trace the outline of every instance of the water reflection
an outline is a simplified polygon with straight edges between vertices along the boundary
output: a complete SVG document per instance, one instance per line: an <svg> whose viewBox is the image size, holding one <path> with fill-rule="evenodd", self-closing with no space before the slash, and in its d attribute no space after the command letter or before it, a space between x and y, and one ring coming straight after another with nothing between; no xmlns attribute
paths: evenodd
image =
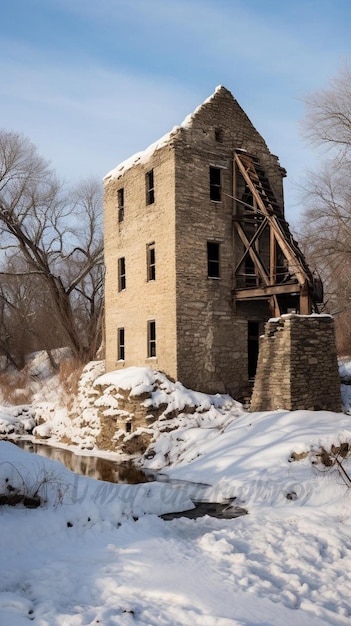
<svg viewBox="0 0 351 626"><path fill-rule="evenodd" d="M123 483L136 484L144 482L148 480L145 474L140 470L129 463L119 464L109 459L91 456L80 456L69 450L58 448L48 445L22 440L17 440L12 442L24 450L29 451L62 463L69 469L78 474L104 481L115 483Z"/></svg>

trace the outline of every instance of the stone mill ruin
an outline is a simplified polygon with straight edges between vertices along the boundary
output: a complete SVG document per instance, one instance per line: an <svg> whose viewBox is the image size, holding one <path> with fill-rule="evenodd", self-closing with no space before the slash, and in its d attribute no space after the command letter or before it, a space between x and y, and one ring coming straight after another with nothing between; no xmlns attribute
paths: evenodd
<svg viewBox="0 0 351 626"><path fill-rule="evenodd" d="M333 321L331 317L318 315L318 305L322 299L320 282L314 278L284 216L283 182L286 172L231 93L222 86L179 125L147 149L130 157L105 176L105 260L106 264L105 311L106 372L134 366L152 367L190 388L210 393L228 393L240 401L250 392L256 376L252 402L252 410L303 408L340 410L340 387L338 383ZM258 359L260 337L267 325Z"/></svg>

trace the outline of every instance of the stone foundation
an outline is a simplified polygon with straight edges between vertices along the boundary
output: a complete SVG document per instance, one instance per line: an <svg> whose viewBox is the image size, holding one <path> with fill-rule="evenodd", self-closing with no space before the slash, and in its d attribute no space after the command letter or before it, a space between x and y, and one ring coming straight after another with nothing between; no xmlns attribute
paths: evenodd
<svg viewBox="0 0 351 626"><path fill-rule="evenodd" d="M341 395L334 330L334 321L330 315L320 315L302 316L291 314L267 321L264 335L261 339L255 383L250 407L250 411L260 411L280 409L293 410L318 410L341 411Z"/></svg>

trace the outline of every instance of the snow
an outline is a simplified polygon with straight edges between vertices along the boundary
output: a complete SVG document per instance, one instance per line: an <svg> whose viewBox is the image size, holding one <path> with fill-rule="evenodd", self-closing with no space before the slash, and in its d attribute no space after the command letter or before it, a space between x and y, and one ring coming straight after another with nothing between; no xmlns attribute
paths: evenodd
<svg viewBox="0 0 351 626"><path fill-rule="evenodd" d="M211 101L217 92L224 88L222 86L218 86L213 94L205 100L202 104L197 107L195 111L187 116L179 126L174 126L172 130L153 143L144 150L136 153L122 162L106 174L103 180L106 182L114 178L117 178L124 174L130 168L138 164L146 164L155 152L169 143L177 134L181 128L190 128L194 118L198 112L202 109L202 107Z"/></svg>
<svg viewBox="0 0 351 626"><path fill-rule="evenodd" d="M175 127L168 133L167 133L143 151L138 152L133 155L125 160L112 170L106 174L103 180L106 181L112 178L117 178L123 174L132 167L137 164L142 164L146 163L156 151L166 145L177 132L179 127Z"/></svg>
<svg viewBox="0 0 351 626"><path fill-rule="evenodd" d="M116 395L123 389L133 394L148 389L150 406L168 405L159 421L151 425L156 439L141 461L145 468L160 473L160 480L136 485L106 483L74 474L55 461L22 451L10 442L0 441L0 494L40 495L41 507L28 509L21 500L16 506L0 505L0 626L22 626L32 622L40 626L124 625L264 626L350 624L351 611L351 489L337 463L329 467L322 463L321 450L351 443L351 417L344 413L297 411L275 411L250 414L228 396L199 394L167 379L164 375L141 367L101 376L101 364L93 363L84 374L91 391L81 385L79 395L88 435L80 435L83 444L99 427L92 399L97 386ZM162 513L189 510L198 497L213 502L230 501L247 509L248 514L234 519L218 519L207 515L196 519L182 517L167 521L159 517ZM68 428L78 442L82 415L73 422L61 408L50 412L50 420L34 427L48 432L51 444ZM0 422L23 433L37 418L36 407L1 407ZM338 457L347 473L351 474L350 453L346 458ZM181 412L174 418L168 417L175 407ZM50 406L41 404L42 418ZM89 431L88 419L94 423Z"/></svg>
<svg viewBox="0 0 351 626"><path fill-rule="evenodd" d="M179 382L172 383L164 374L146 367L130 367L123 370L119 370L107 373L95 379L94 384L95 387L118 391L117 389L130 390L130 396L135 397L147 393L151 394L150 399L146 400L143 405L158 408L162 403L167 403L166 414L175 411L182 411L186 406L191 407L197 407L197 411L203 411L210 410L211 407L222 408L226 405L233 407L234 405L239 406L230 396L218 394L212 395L194 391L186 388Z"/></svg>

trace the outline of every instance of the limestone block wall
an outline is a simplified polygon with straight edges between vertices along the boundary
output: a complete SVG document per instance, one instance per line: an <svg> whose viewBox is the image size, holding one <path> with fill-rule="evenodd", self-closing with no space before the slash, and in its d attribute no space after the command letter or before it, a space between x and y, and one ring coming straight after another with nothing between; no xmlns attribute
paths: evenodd
<svg viewBox="0 0 351 626"><path fill-rule="evenodd" d="M133 365L148 366L165 371L169 376L177 377L176 346L176 301L175 278L175 228L174 155L172 146L168 144L155 152L146 162L137 162L134 166L122 171L120 176L105 182L105 261L106 267L105 290L105 324L106 370L109 371ZM156 320L157 346L156 357L148 358L147 351L147 320ZM148 280L147 269L147 246L153 242L155 247L156 271L156 280ZM146 192L146 173L153 169L154 179L154 202L147 205ZM125 258L126 280L126 288L122 291L118 291L118 260L121 256ZM117 353L117 328L125 328L125 360L119 360ZM124 188L124 221L118 222L118 191Z"/></svg>
<svg viewBox="0 0 351 626"><path fill-rule="evenodd" d="M339 412L341 408L341 397L334 328L334 320L328 315L301 316L293 314L269 320L266 325L264 335L261 339L257 370L250 411L259 411L280 409L293 410L327 410Z"/></svg>

